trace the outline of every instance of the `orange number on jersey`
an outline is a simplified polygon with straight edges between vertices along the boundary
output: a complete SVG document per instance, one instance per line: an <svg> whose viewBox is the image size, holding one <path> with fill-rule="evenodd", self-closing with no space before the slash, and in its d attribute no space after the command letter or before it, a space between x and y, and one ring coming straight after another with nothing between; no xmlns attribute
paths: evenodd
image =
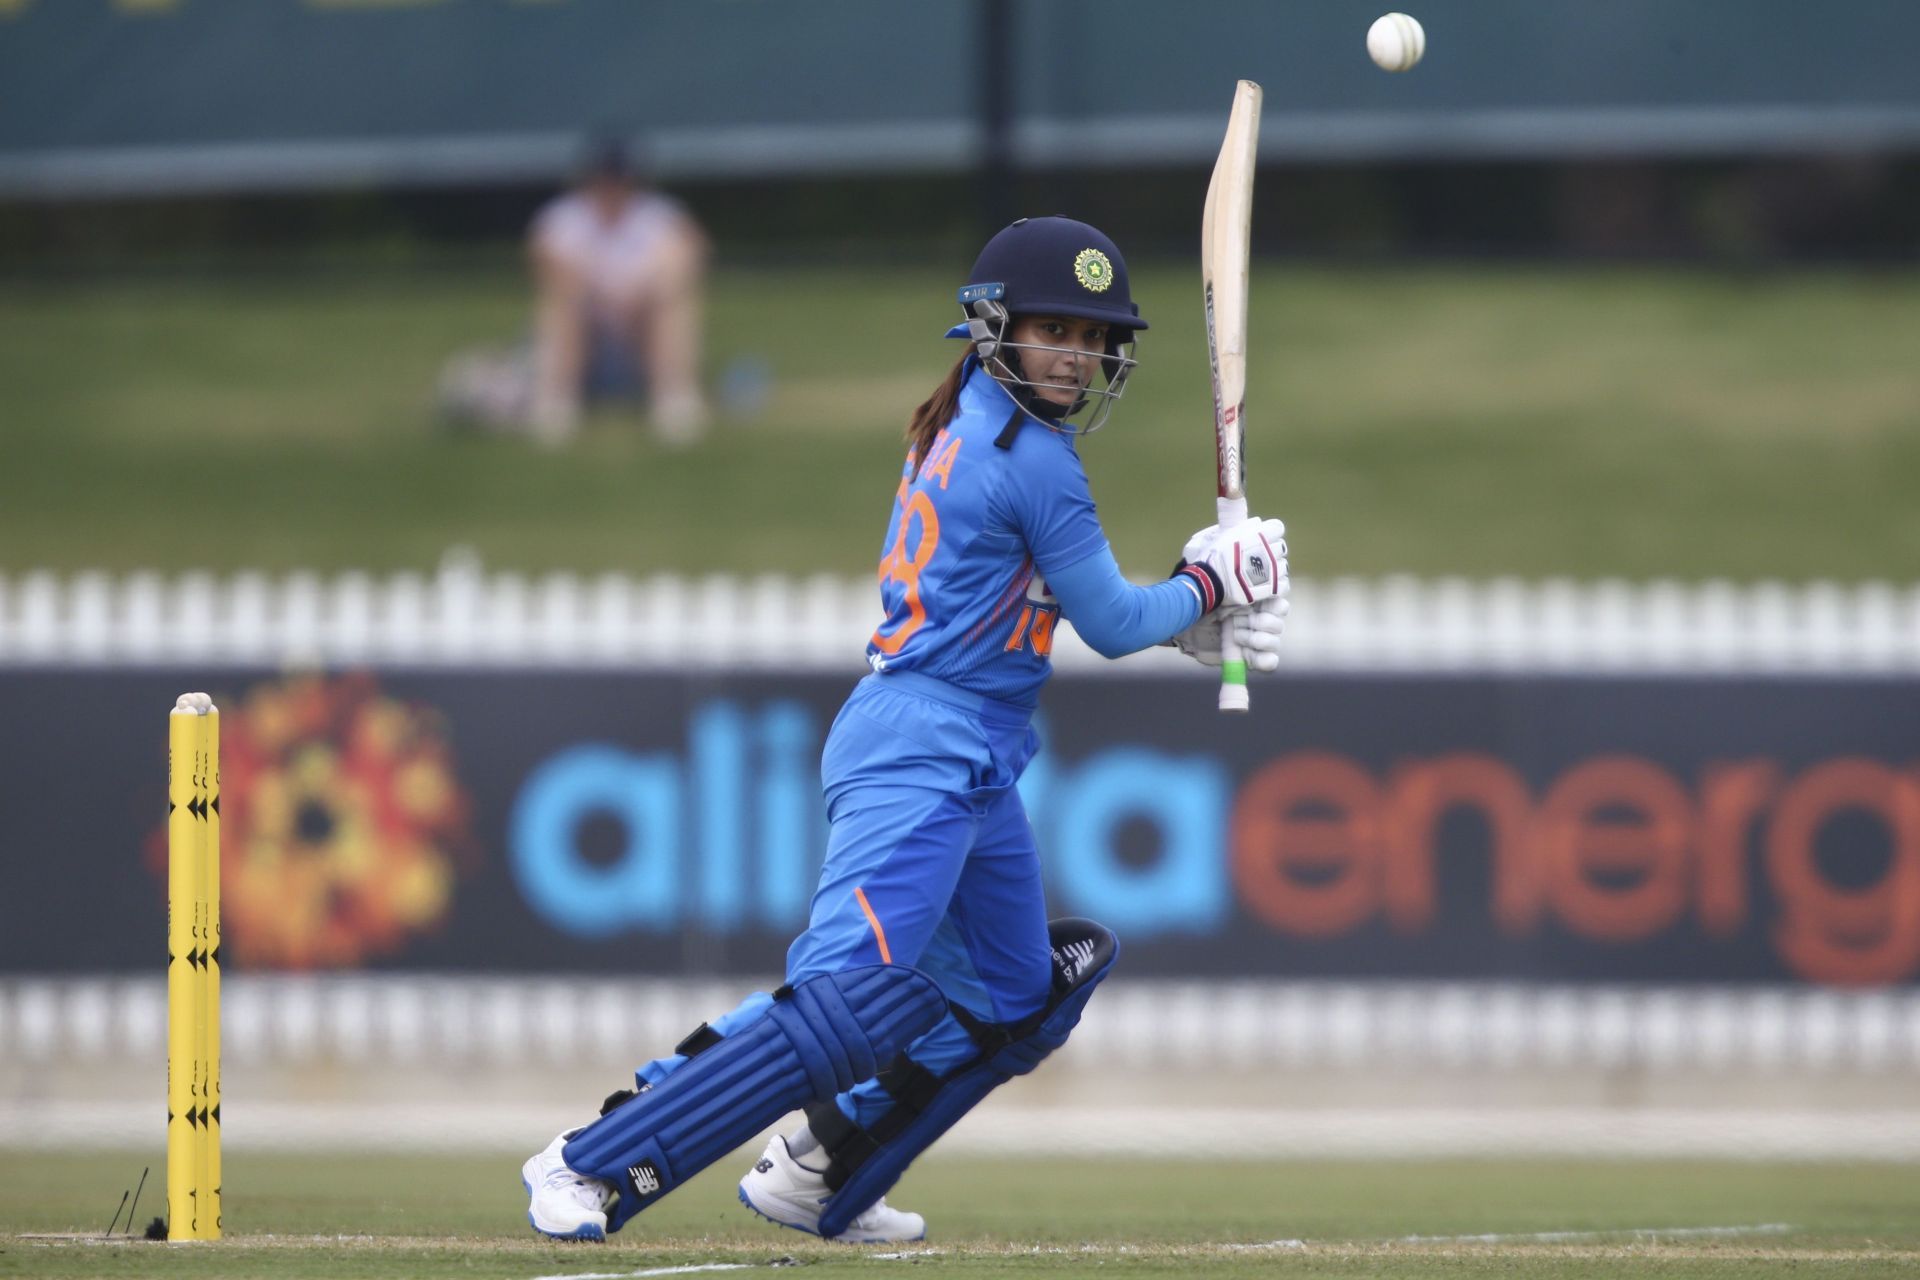
<svg viewBox="0 0 1920 1280"><path fill-rule="evenodd" d="M876 630L870 642L884 654L896 654L914 632L925 622L926 612L920 596L919 577L937 549L940 534L938 517L930 498L923 490L905 498L894 543L879 564L879 578L882 583L890 581L900 583L904 589L903 600L909 615L890 636ZM916 516L920 523L920 537L911 554L907 551L909 530Z"/></svg>
<svg viewBox="0 0 1920 1280"><path fill-rule="evenodd" d="M1040 608L1036 612L1030 631L1030 639L1034 652L1041 657L1050 657L1053 641L1054 629L1058 616L1058 609Z"/></svg>
<svg viewBox="0 0 1920 1280"><path fill-rule="evenodd" d="M1005 648L1009 652L1018 651L1029 642L1036 656L1050 657L1058 609L1025 605Z"/></svg>

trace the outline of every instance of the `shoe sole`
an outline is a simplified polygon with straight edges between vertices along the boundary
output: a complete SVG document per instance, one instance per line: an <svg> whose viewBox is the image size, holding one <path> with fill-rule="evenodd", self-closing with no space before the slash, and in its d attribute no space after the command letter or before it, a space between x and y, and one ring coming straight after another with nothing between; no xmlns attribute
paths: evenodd
<svg viewBox="0 0 1920 1280"><path fill-rule="evenodd" d="M756 1216L785 1229L790 1229L837 1244L849 1246L915 1243L925 1241L925 1233L910 1238L895 1240L858 1240L845 1237L821 1237L818 1232L775 1218L761 1210L749 1197L744 1185L737 1189L738 1200Z"/></svg>
<svg viewBox="0 0 1920 1280"><path fill-rule="evenodd" d="M765 1212L751 1200L743 1184L737 1190L737 1196L741 1204L756 1216L784 1229L790 1229L821 1239L816 1231L776 1218Z"/></svg>
<svg viewBox="0 0 1920 1280"><path fill-rule="evenodd" d="M537 1235L553 1240L574 1242L587 1241L604 1242L605 1238L604 1230L591 1224L583 1224L571 1233L560 1233L543 1229L534 1219L530 1208L527 1215L530 1225ZM523 1177L522 1184L527 1195L531 1198L532 1190L530 1182Z"/></svg>

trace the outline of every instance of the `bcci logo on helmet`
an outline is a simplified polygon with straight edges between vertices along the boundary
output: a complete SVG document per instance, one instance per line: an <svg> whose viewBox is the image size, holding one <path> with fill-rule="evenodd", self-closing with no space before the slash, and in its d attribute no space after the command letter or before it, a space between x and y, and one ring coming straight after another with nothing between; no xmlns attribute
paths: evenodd
<svg viewBox="0 0 1920 1280"><path fill-rule="evenodd" d="M1091 292L1098 293L1106 291L1112 285L1113 271L1111 261L1101 250L1090 247L1082 250L1076 257L1073 266L1076 278L1081 285Z"/></svg>

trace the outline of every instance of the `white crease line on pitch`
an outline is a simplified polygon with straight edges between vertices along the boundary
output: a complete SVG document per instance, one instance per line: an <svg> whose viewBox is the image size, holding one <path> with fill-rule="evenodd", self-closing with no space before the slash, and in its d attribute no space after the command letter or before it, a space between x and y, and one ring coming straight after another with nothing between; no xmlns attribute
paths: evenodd
<svg viewBox="0 0 1920 1280"><path fill-rule="evenodd" d="M1392 1243L1421 1244L1487 1243L1554 1243L1627 1237L1646 1238L1692 1238L1779 1234L1794 1230L1790 1223L1766 1223L1749 1225L1568 1231L1552 1232L1457 1235L1438 1236L1414 1235L1395 1238Z"/></svg>
<svg viewBox="0 0 1920 1280"><path fill-rule="evenodd" d="M753 1268L755 1264L735 1263L715 1263L634 1270L615 1273L565 1273L549 1276L535 1277L534 1280L633 1280L644 1277L654 1277Z"/></svg>

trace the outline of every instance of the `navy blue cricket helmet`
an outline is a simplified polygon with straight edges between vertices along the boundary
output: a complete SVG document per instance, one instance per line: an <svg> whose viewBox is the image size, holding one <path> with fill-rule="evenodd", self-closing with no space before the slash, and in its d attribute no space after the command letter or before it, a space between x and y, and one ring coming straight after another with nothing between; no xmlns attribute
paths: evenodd
<svg viewBox="0 0 1920 1280"><path fill-rule="evenodd" d="M1131 297L1126 262L1111 238L1089 224L1061 216L1022 218L996 234L980 252L959 297L963 307L995 286L1001 291L994 295L1012 315L1053 314L1101 321L1128 331L1149 328Z"/></svg>
<svg viewBox="0 0 1920 1280"><path fill-rule="evenodd" d="M1087 388L1087 396L1103 402L1082 433L1103 425L1136 363L1130 354L1135 332L1149 327L1131 296L1126 262L1114 242L1096 227L1064 216L1022 218L997 233L982 250L957 297L968 320L950 329L947 336L972 339L980 359L1029 411L1055 425L1087 404L1086 397L1066 411L1033 398L1018 357L1022 345L1006 340L1011 316L1054 315L1096 321L1109 325L1107 352L1103 365L1107 386Z"/></svg>

